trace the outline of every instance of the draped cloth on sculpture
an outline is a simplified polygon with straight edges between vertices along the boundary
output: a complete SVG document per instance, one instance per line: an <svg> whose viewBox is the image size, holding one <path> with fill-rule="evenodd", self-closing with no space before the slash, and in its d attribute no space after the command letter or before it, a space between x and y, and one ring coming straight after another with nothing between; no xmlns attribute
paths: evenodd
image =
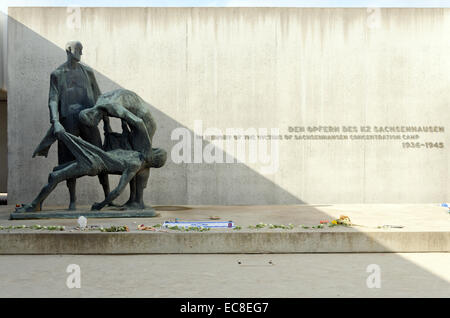
<svg viewBox="0 0 450 318"><path fill-rule="evenodd" d="M140 157L140 152L127 149L121 149L116 146L107 147L109 151L105 151L89 143L78 137L66 132L62 132L59 138L66 146L74 156L77 162L84 171L88 171L88 175L94 176L111 167L118 165L123 165L127 159L133 161ZM34 152L33 157L37 154L42 155L46 155L51 145L57 140L53 133L53 128L48 131L52 134L47 134ZM163 166L166 160L166 152L160 148L152 148L151 167L156 168ZM117 145L123 145L123 143L118 143L116 139L123 139L128 137L117 133L105 136L106 139L111 138L115 140L114 142L106 140L106 143ZM41 151L44 150L45 154Z"/></svg>
<svg viewBox="0 0 450 318"><path fill-rule="evenodd" d="M54 135L54 130L52 125L47 131L44 137L34 151L32 157L38 156L42 156L47 157L48 155L49 150L51 146L57 139Z"/></svg>
<svg viewBox="0 0 450 318"><path fill-rule="evenodd" d="M86 171L88 175L94 176L99 174L107 169L107 164L113 163L120 164L114 157L114 156L91 144L78 137L66 132L64 132L59 135L60 139L70 151L74 156L78 165L80 166L81 170Z"/></svg>
<svg viewBox="0 0 450 318"><path fill-rule="evenodd" d="M61 140L75 157L78 164L79 164L86 170L99 171L106 168L104 160L109 157L108 153L97 147L87 142L82 139L64 131L59 135ZM34 151L33 156L34 157L38 155L47 157L50 146L58 140L54 135L52 126L47 132L44 138ZM109 158L110 161L113 158Z"/></svg>
<svg viewBox="0 0 450 318"><path fill-rule="evenodd" d="M86 112L93 114L97 112L101 112L108 116L116 117L122 119L123 125L123 132L119 134L108 130L105 134L105 142L102 149L86 141L67 132L61 133L58 138L63 142L76 159L77 162L85 169L90 171L89 175L94 175L97 171L112 170L116 170L114 167L118 165L127 165L127 160L132 165L139 156L143 157L141 161L145 159L149 167L157 168L161 167L165 164L167 157L166 151L160 148L151 148L152 138L156 128L156 124L142 99L133 92L123 89L118 89L101 95L98 99L97 103L94 107L86 109L79 114ZM48 129L46 134L33 153L33 158L37 155L47 157L50 147L57 140L53 126ZM127 127L131 127L131 132Z"/></svg>

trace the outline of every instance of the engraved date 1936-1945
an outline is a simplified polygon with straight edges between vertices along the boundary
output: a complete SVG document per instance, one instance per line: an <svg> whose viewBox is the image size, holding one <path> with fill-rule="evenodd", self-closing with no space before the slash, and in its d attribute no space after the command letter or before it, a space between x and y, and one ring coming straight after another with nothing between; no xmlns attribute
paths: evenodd
<svg viewBox="0 0 450 318"><path fill-rule="evenodd" d="M418 142L403 142L402 145L403 148L414 149L426 148L431 149L440 149L444 148L444 143L442 142L422 142L424 143Z"/></svg>

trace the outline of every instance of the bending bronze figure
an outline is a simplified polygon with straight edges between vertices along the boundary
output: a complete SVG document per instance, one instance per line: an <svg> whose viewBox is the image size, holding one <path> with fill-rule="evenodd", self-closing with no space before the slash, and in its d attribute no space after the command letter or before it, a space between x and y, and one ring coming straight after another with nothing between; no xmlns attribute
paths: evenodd
<svg viewBox="0 0 450 318"><path fill-rule="evenodd" d="M57 140L62 143L74 155L75 160L58 165L49 176L48 184L44 186L33 202L16 209L16 212L24 212L39 211L42 203L60 182L84 176L97 176L103 174L117 174L121 176L118 186L109 193L104 201L92 204L92 210L99 210L111 203L120 195L128 183L130 183L130 197L125 207L136 209L144 209L143 192L148 180L149 169L162 167L166 163L167 153L161 148L152 148L152 139L156 129L156 124L142 99L137 94L124 89L120 89L100 95L94 107L82 110L79 114L79 119L82 124L92 128L96 127L100 121L106 117L114 117L122 119L123 134L113 133L107 128L105 140L105 150L82 139L64 130L55 130L53 126L35 152L39 152L50 147Z"/></svg>

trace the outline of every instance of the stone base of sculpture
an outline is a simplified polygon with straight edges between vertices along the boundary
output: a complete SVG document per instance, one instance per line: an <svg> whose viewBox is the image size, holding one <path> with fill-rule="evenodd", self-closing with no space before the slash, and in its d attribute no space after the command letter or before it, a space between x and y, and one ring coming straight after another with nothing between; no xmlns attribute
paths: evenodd
<svg viewBox="0 0 450 318"><path fill-rule="evenodd" d="M70 211L66 209L43 210L38 212L19 212L15 211L10 214L10 219L13 220L38 219L76 219L82 216L89 218L147 218L161 216L151 207L147 207L143 209L124 209L120 207L110 207L106 208L101 211L93 211L88 207L85 209L81 209L73 211Z"/></svg>

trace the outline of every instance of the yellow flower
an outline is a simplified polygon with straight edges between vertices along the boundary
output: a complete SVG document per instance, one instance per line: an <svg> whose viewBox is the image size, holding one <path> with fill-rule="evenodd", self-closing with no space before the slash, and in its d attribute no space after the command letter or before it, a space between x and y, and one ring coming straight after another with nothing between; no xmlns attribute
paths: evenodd
<svg viewBox="0 0 450 318"><path fill-rule="evenodd" d="M331 223L334 224L338 224L336 220L332 220Z"/></svg>

